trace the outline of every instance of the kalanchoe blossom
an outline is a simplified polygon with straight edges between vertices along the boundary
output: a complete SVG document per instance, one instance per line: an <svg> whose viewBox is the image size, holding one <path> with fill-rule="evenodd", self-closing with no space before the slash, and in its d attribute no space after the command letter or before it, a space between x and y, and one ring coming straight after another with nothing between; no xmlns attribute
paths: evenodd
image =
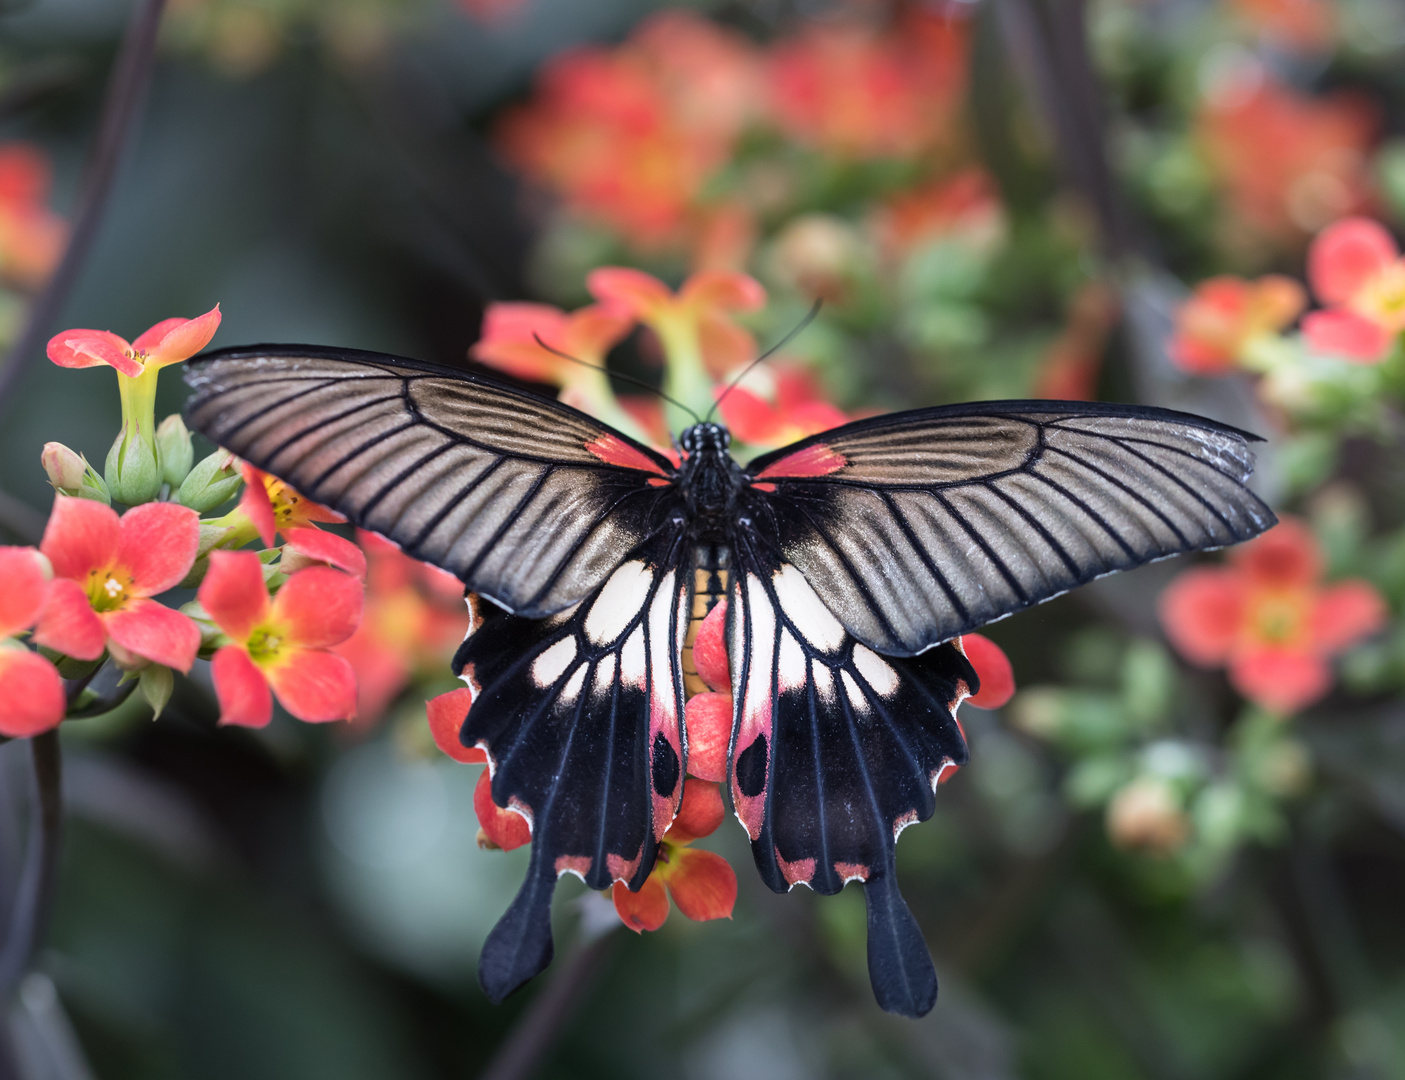
<svg viewBox="0 0 1405 1080"><path fill-rule="evenodd" d="M57 726L65 716L66 704L63 682L52 663L11 639L34 625L44 609L50 587L49 568L41 554L32 548L0 547L0 579L5 585L0 591L0 735L12 738L30 737Z"/></svg>
<svg viewBox="0 0 1405 1080"><path fill-rule="evenodd" d="M270 601L259 556L251 551L214 551L197 598L228 640L213 656L212 672L221 710L220 723L252 727L266 727L272 716L273 695L295 718L308 722L324 722L351 718L355 712L356 680L350 664L330 649L352 635L362 616L362 588L359 579L330 567L312 566L292 574Z"/></svg>
<svg viewBox="0 0 1405 1080"><path fill-rule="evenodd" d="M285 537L294 529L309 527L317 523L340 523L346 520L343 516L306 498L285 482L246 463L243 467L245 486L237 512L242 512L266 546L273 546L276 534L281 532Z"/></svg>
<svg viewBox="0 0 1405 1080"><path fill-rule="evenodd" d="M1271 274L1254 281L1225 275L1199 283L1190 299L1177 310L1175 333L1168 348L1172 360L1184 370L1196 375L1217 375L1226 373L1254 358L1255 352L1293 322L1302 311L1307 301L1303 288L1291 278Z"/></svg>
<svg viewBox="0 0 1405 1080"><path fill-rule="evenodd" d="M298 570L310 565L327 565L363 579L367 576L367 561L362 549L350 541L333 533L313 528L300 527L291 529L287 534L279 565L281 572L290 575Z"/></svg>
<svg viewBox="0 0 1405 1080"><path fill-rule="evenodd" d="M763 368L754 369L745 382L728 391L721 387L717 392L720 402L718 412L734 438L741 442L764 447L778 447L843 424L850 419L843 411L823 398L813 378L806 372L784 367L772 372L765 372ZM768 375L771 383L772 401L757 391Z"/></svg>
<svg viewBox="0 0 1405 1080"><path fill-rule="evenodd" d="M25 143L7 143L0 147L0 275L26 288L36 287L49 276L62 254L67 232L65 222L50 210L46 204L50 186L50 168L47 158L37 148Z"/></svg>
<svg viewBox="0 0 1405 1080"><path fill-rule="evenodd" d="M690 774L704 780L720 783L726 779L727 758L733 718L733 700L725 639L727 602L722 599L707 615L700 626L692 650L692 666L708 690L691 694L686 703L685 722L688 735L687 769Z"/></svg>
<svg viewBox="0 0 1405 1080"><path fill-rule="evenodd" d="M1306 340L1315 350L1361 363L1374 363L1386 358L1405 328L1405 262L1393 237L1381 224L1367 218L1350 218L1331 225L1314 239L1308 254L1308 276L1314 292L1328 309L1307 315L1302 324Z"/></svg>
<svg viewBox="0 0 1405 1080"><path fill-rule="evenodd" d="M476 747L465 747L460 740L459 733L472 701L472 692L466 687L436 696L427 703L429 725L436 745L453 760L468 764L487 764L486 751ZM481 773L474 792L474 808L480 822L479 846L488 849L513 850L531 841L531 830L527 819L514 811L497 806L492 800L490 770L485 768Z"/></svg>
<svg viewBox="0 0 1405 1080"><path fill-rule="evenodd" d="M965 700L965 704L982 709L999 709L1014 696L1015 684L1012 665L1002 649L993 641L984 635L972 633L964 635L959 639L963 652L975 670L980 681L980 691Z"/></svg>
<svg viewBox="0 0 1405 1080"><path fill-rule="evenodd" d="M1228 666L1231 684L1246 698L1271 711L1290 715L1324 696L1333 684L1329 658L1380 629L1388 616L1385 604L1377 589L1365 580L1347 580L1328 586L1321 585L1322 555L1310 530L1299 521L1284 518L1276 528L1231 552L1228 567L1191 569L1178 577L1160 598L1160 619L1173 645L1190 661L1205 667Z"/></svg>
<svg viewBox="0 0 1405 1080"><path fill-rule="evenodd" d="M140 667L146 660L188 672L200 645L200 632L193 620L150 599L176 586L191 568L199 543L199 527L196 512L170 503L151 503L129 509L121 518L111 508L91 500L57 496L40 548L52 565L55 577L34 637L38 643L80 660L98 659L106 648L121 666Z"/></svg>
<svg viewBox="0 0 1405 1080"><path fill-rule="evenodd" d="M731 917L737 893L736 874L726 860L715 853L690 847L692 840L711 834L721 823L725 813L718 784L690 777L685 782L683 797L677 816L660 844L657 863L638 892L631 892L623 882L616 882L611 889L616 910L624 924L637 932L657 930L668 918L670 897L683 915L696 922Z"/></svg>

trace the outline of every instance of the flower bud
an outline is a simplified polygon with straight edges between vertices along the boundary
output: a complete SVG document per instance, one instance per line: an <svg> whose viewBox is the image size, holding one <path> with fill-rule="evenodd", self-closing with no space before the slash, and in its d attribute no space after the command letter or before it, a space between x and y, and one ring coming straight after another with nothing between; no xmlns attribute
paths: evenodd
<svg viewBox="0 0 1405 1080"><path fill-rule="evenodd" d="M175 489L182 483L191 470L193 463L193 442L190 434L179 414L172 414L163 420L156 430L157 455L161 466L163 481Z"/></svg>
<svg viewBox="0 0 1405 1080"><path fill-rule="evenodd" d="M172 695L174 687L174 676L171 669L158 664L152 664L142 670L139 677L138 688L144 699L153 711L153 719L158 719Z"/></svg>
<svg viewBox="0 0 1405 1080"><path fill-rule="evenodd" d="M50 442L45 444L41 456L41 462L50 482L56 490L66 495L91 499L110 505L110 494L106 483L87 462L85 457L60 443Z"/></svg>
<svg viewBox="0 0 1405 1080"><path fill-rule="evenodd" d="M134 433L130 438L125 431L118 436L109 452L105 467L105 478L112 497L131 507L156 500L160 492L162 481L161 473L153 445Z"/></svg>
<svg viewBox="0 0 1405 1080"><path fill-rule="evenodd" d="M235 495L242 482L238 459L227 451L217 450L193 466L181 483L177 496L180 503L202 514L211 511Z"/></svg>

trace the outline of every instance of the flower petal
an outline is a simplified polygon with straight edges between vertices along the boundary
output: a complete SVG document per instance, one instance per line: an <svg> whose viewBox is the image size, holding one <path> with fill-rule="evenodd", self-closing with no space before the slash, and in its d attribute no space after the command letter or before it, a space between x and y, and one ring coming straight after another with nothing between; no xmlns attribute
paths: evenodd
<svg viewBox="0 0 1405 1080"><path fill-rule="evenodd" d="M1212 666L1225 662L1233 650L1244 619L1246 597L1243 575L1229 569L1195 569L1183 573L1162 593L1159 602L1159 616L1167 636L1175 648L1191 662L1204 666Z"/></svg>
<svg viewBox="0 0 1405 1080"><path fill-rule="evenodd" d="M49 590L49 582L43 558L37 550L31 547L0 546L0 581L5 584L0 590L0 639L10 637L32 626L38 619L43 610Z"/></svg>
<svg viewBox="0 0 1405 1080"><path fill-rule="evenodd" d="M326 648L346 640L354 633L362 618L364 586L361 580L341 571L322 566L314 566L296 571L273 598L271 618L288 628L289 640L299 646L312 649Z"/></svg>
<svg viewBox="0 0 1405 1080"><path fill-rule="evenodd" d="M595 304L577 310L570 315L565 330L565 351L578 358L596 361L602 360L608 351L624 337L631 327L633 320L623 312L603 305Z"/></svg>
<svg viewBox="0 0 1405 1080"><path fill-rule="evenodd" d="M225 633L238 642L246 642L256 626L268 620L271 605L263 575L263 567L257 555L250 551L229 552L216 550L209 554L209 568L197 594L200 604Z"/></svg>
<svg viewBox="0 0 1405 1080"><path fill-rule="evenodd" d="M1343 309L1333 309L1313 312L1304 317L1302 325L1304 336L1308 344L1314 351L1356 362L1371 363L1382 360L1389 352L1391 345L1391 335L1386 328L1367 318Z"/></svg>
<svg viewBox="0 0 1405 1080"><path fill-rule="evenodd" d="M1231 662L1229 673L1231 683L1243 697L1267 709L1286 715L1294 713L1324 696L1331 687L1332 679L1330 668L1323 658L1308 653L1265 649L1247 653Z"/></svg>
<svg viewBox="0 0 1405 1080"><path fill-rule="evenodd" d="M684 284L679 293L679 299L685 303L715 310L740 311L746 312L759 310L765 306L767 297L766 290L758 281L746 274L734 271L712 270L702 270L692 275Z"/></svg>
<svg viewBox="0 0 1405 1080"><path fill-rule="evenodd" d="M733 720L733 699L730 693L703 692L694 695L686 701L685 722L688 739L687 773L706 781L721 782L726 778L726 762Z"/></svg>
<svg viewBox="0 0 1405 1080"><path fill-rule="evenodd" d="M1347 580L1322 591L1311 617L1311 626L1314 646L1323 653L1335 653L1380 630L1386 623L1388 612L1384 599L1373 585L1363 580Z"/></svg>
<svg viewBox="0 0 1405 1080"><path fill-rule="evenodd" d="M346 658L353 668L356 677L358 693L356 719L360 725L369 726L381 717L411 680L412 672L403 649L379 636L371 626L364 622L352 636L333 647L333 651Z"/></svg>
<svg viewBox="0 0 1405 1080"><path fill-rule="evenodd" d="M513 850L531 842L531 829L526 819L520 814L498 806L492 799L489 770L485 768L480 775L474 791L474 808L484 835L493 845L504 850Z"/></svg>
<svg viewBox="0 0 1405 1080"><path fill-rule="evenodd" d="M94 660L101 656L106 645L107 633L102 621L93 610L86 592L78 582L67 578L60 578L51 582L46 602L33 636L36 643L55 650L75 659Z"/></svg>
<svg viewBox="0 0 1405 1080"><path fill-rule="evenodd" d="M731 690L730 673L725 641L727 601L723 599L716 604L703 620L693 646L693 659L694 669L710 689L721 692Z"/></svg>
<svg viewBox="0 0 1405 1080"><path fill-rule="evenodd" d="M132 574L134 594L145 596L156 595L176 586L191 571L199 546L199 515L192 509L171 502L151 502L134 507L121 516L116 564Z"/></svg>
<svg viewBox="0 0 1405 1080"><path fill-rule="evenodd" d="M975 669L980 682L980 691L966 699L966 704L983 709L997 709L1007 703L1015 692L1015 683L1012 666L1007 656L995 642L980 634L968 634L961 637L961 645L966 657Z"/></svg>
<svg viewBox="0 0 1405 1080"><path fill-rule="evenodd" d="M287 649L278 663L264 670L279 702L298 720L316 723L348 719L354 716L357 696L355 674L349 662L342 656L320 649L294 649Z"/></svg>
<svg viewBox="0 0 1405 1080"><path fill-rule="evenodd" d="M724 809L719 783L706 781L690 776L685 780L684 793L679 810L667 834L669 840L681 844L709 835L719 827L723 819Z"/></svg>
<svg viewBox="0 0 1405 1080"><path fill-rule="evenodd" d="M734 870L725 859L711 851L689 848L685 848L675 852L666 872L665 879L670 895L682 914L693 921L704 921L722 918L731 918L737 894L737 882Z"/></svg>
<svg viewBox="0 0 1405 1080"><path fill-rule="evenodd" d="M489 305L485 313L479 340L470 349L470 357L522 378L551 382L557 381L562 361L541 344L574 354L567 333L568 320L564 312L550 305L524 302L497 302Z"/></svg>
<svg viewBox="0 0 1405 1080"><path fill-rule="evenodd" d="M113 642L129 652L183 672L188 672L200 648L201 636L199 628L192 619L151 599L136 598L127 602L124 608L99 616Z"/></svg>
<svg viewBox="0 0 1405 1080"><path fill-rule="evenodd" d="M1272 529L1234 550L1231 558L1252 580L1254 584L1279 589L1313 586L1322 574L1323 560L1317 540L1309 527L1299 519L1285 516Z"/></svg>
<svg viewBox="0 0 1405 1080"><path fill-rule="evenodd" d="M366 556L362 550L350 541L333 533L310 527L292 528L286 535L285 553L281 562L286 573L300 567L289 567L288 549L305 559L315 563L324 563L360 578L365 578L367 570Z"/></svg>
<svg viewBox="0 0 1405 1080"><path fill-rule="evenodd" d="M245 486L240 498L239 507L255 526L260 538L266 547L273 547L277 528L273 507L264 478L265 474L246 463L242 468Z"/></svg>
<svg viewBox="0 0 1405 1080"><path fill-rule="evenodd" d="M108 365L125 375L134 377L144 372L143 364L127 353L131 347L126 340L111 332L81 329L63 331L49 340L46 351L49 359L60 367L83 368Z"/></svg>
<svg viewBox="0 0 1405 1080"><path fill-rule="evenodd" d="M463 746L459 734L472 702L472 691L464 687L434 697L427 702L428 721L436 746L453 760L465 763L486 763L487 755L481 748Z"/></svg>
<svg viewBox="0 0 1405 1080"><path fill-rule="evenodd" d="M1375 220L1358 217L1339 221L1323 230L1311 243L1307 260L1308 279L1319 299L1326 304L1339 304L1348 301L1369 279L1396 259L1399 250L1389 232Z"/></svg>
<svg viewBox="0 0 1405 1080"><path fill-rule="evenodd" d="M662 307L672 305L675 297L665 284L654 276L633 268L613 267L599 267L587 274L586 284L590 294L603 303L617 307L637 318L646 318Z"/></svg>
<svg viewBox="0 0 1405 1080"><path fill-rule="evenodd" d="M12 738L27 738L56 727L65 716L67 705L63 683L53 664L35 653L19 649L0 649L0 735Z"/></svg>
<svg viewBox="0 0 1405 1080"><path fill-rule="evenodd" d="M58 495L55 500L41 543L41 550L50 561L56 577L82 579L92 570L108 568L116 560L119 545L120 531L118 514L109 507L93 500Z"/></svg>
<svg viewBox="0 0 1405 1080"><path fill-rule="evenodd" d="M263 673L240 646L229 645L221 648L214 655L211 666L213 680L221 710L219 724L259 728L265 727L271 721L273 700L271 690Z"/></svg>
<svg viewBox="0 0 1405 1080"><path fill-rule="evenodd" d="M133 348L147 357L149 363L159 368L188 359L206 346L213 337L221 322L221 314L217 303L213 309L194 319L166 319L151 328L133 342Z"/></svg>
<svg viewBox="0 0 1405 1080"><path fill-rule="evenodd" d="M651 931L659 929L667 919L670 908L667 892L657 876L651 875L643 884L638 892L631 892L623 882L616 882L612 889L612 897L616 910L624 925L638 933L646 930Z"/></svg>

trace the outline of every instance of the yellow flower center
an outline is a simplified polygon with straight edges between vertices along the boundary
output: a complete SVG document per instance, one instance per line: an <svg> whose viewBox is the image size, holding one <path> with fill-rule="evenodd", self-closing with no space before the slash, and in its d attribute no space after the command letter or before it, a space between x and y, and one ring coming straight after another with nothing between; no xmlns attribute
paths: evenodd
<svg viewBox="0 0 1405 1080"><path fill-rule="evenodd" d="M122 609L130 597L129 591L133 583L131 577L109 569L96 569L89 572L86 590L94 610L100 612L109 612Z"/></svg>
<svg viewBox="0 0 1405 1080"><path fill-rule="evenodd" d="M246 649L250 657L256 664L265 665L279 661L285 641L285 631L280 627L272 625L265 625L255 628L246 642Z"/></svg>
<svg viewBox="0 0 1405 1080"><path fill-rule="evenodd" d="M1352 304L1358 313L1370 318L1393 331L1405 330L1405 260L1394 263L1376 274L1364 285Z"/></svg>
<svg viewBox="0 0 1405 1080"><path fill-rule="evenodd" d="M1259 596L1254 603L1250 622L1253 637L1261 644L1287 646L1300 642L1306 632L1307 603L1300 593L1273 593Z"/></svg>

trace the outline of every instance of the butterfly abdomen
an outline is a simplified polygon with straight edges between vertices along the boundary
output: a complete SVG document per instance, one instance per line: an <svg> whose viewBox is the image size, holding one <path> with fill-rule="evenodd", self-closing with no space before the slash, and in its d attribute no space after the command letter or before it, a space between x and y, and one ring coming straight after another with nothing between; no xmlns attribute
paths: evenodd
<svg viewBox="0 0 1405 1080"><path fill-rule="evenodd" d="M709 689L697 673L693 658L693 646L703 620L716 604L725 597L730 579L731 551L725 544L701 544L696 548L693 597L689 626L681 656L681 663L686 694L690 697Z"/></svg>

